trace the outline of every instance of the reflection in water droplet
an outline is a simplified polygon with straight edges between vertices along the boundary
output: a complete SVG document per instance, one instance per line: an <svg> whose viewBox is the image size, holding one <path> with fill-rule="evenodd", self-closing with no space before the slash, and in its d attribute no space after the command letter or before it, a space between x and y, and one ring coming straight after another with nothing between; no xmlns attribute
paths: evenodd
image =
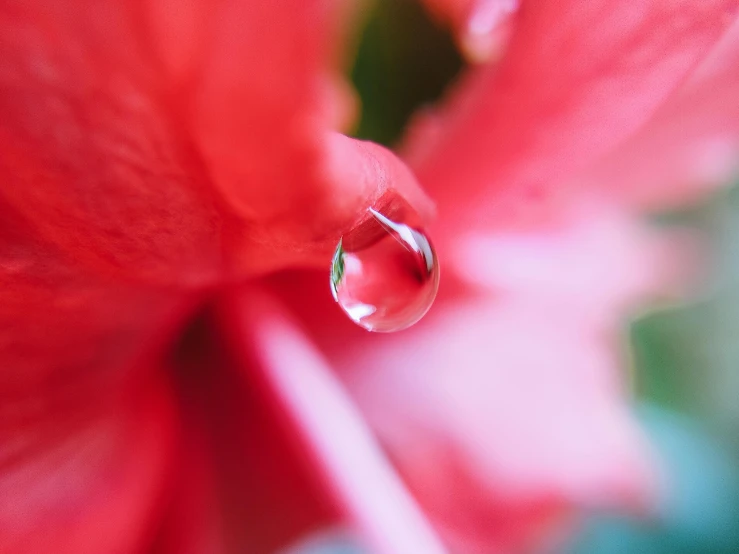
<svg viewBox="0 0 739 554"><path fill-rule="evenodd" d="M408 204L394 196L391 201L382 202L382 208L370 208L368 218L340 240L333 258L331 272L331 288L334 297L344 311L354 322L370 331L391 332L405 329L420 320L432 304L437 292L439 280L439 267L435 252L427 236L418 226L419 218Z"/></svg>

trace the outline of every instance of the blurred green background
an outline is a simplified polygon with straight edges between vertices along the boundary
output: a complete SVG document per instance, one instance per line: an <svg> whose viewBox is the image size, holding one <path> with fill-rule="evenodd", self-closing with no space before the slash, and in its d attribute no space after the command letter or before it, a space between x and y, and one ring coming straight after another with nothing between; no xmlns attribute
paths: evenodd
<svg viewBox="0 0 739 554"><path fill-rule="evenodd" d="M648 521L595 513L584 522L578 535L566 551L575 554L628 554L739 553L739 349L739 187L729 187L715 197L678 214L660 217L660 225L687 225L705 236L711 256L710 281L705 284L703 297L641 317L629 327L634 356L636 391L634 409L667 464L671 484L670 494L660 514ZM429 19L417 2L406 0L379 0L370 4L351 77L362 101L362 115L354 134L392 147L413 112L438 98L463 65L449 34Z"/></svg>
<svg viewBox="0 0 739 554"><path fill-rule="evenodd" d="M361 99L361 118L354 133L357 137L392 146L400 136L408 120L417 109L436 100L461 69L462 62L449 34L430 21L418 2L413 0L378 0L367 4L372 7L366 14L363 31L351 73L351 79Z"/></svg>
<svg viewBox="0 0 739 554"><path fill-rule="evenodd" d="M714 553L739 553L739 370L739 224L739 188L736 183L727 183L726 189L704 202L679 213L661 215L661 224L686 226L696 231L705 241L709 262L702 292L682 305L653 312L632 322L629 331L634 358L636 387L635 409L667 466L670 489L661 513L650 522L599 514L591 517L571 551L578 554L655 553L663 554Z"/></svg>

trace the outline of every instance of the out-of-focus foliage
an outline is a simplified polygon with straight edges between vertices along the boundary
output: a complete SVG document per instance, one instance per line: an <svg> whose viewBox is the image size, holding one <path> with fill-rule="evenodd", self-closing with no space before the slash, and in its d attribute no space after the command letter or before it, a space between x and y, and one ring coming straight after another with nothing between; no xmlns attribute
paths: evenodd
<svg viewBox="0 0 739 554"><path fill-rule="evenodd" d="M361 100L361 120L355 134L361 138L389 145L398 139L409 117L420 107L438 98L448 83L454 78L461 66L461 61L450 35L429 19L419 3L411 0L382 0L370 3L371 9L367 13L366 25L362 35L351 77Z"/></svg>
<svg viewBox="0 0 739 554"><path fill-rule="evenodd" d="M649 407L642 410L642 419L665 465L664 497L658 513L652 518L638 520L599 515L588 520L579 538L570 550L574 554L634 554L647 552L657 554L726 554L739 552L739 191L736 187L693 209L664 218L668 224L676 223L698 230L706 241L707 266L702 269L708 278L700 299L686 305L659 311L643 317L633 324L631 334L636 370L637 394Z"/></svg>
<svg viewBox="0 0 739 554"><path fill-rule="evenodd" d="M732 457L725 447L706 434L706 429L685 417L651 406L641 410L642 419L667 468L663 500L658 513L651 517L641 519L603 516L593 516L586 524L575 544L566 550L572 554L724 554L739 552L739 473Z"/></svg>
<svg viewBox="0 0 739 554"><path fill-rule="evenodd" d="M700 231L705 238L708 249L709 266L704 268L709 278L703 298L687 306L655 313L635 323L632 334L637 365L639 393L645 398L703 420L733 447L735 455L739 458L739 189L735 188L717 196L709 202L681 215L678 221Z"/></svg>

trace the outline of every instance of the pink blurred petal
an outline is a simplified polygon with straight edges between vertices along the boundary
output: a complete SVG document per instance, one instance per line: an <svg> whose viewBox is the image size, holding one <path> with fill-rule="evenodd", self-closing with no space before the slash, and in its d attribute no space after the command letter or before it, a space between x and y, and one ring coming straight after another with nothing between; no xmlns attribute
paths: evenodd
<svg viewBox="0 0 739 554"><path fill-rule="evenodd" d="M620 335L622 318L648 296L681 285L683 238L650 234L623 215L592 204L591 209L575 211L558 227L525 232L459 235L457 249L446 259L447 281L429 315L412 329L392 336L368 336L338 316L329 318L314 307L322 295L311 286L326 287L319 275L295 288L295 281L276 279L275 286L311 325L311 333L336 368L419 501L443 535L459 552L476 552L489 547L515 552L543 541L556 522L582 507L645 509L655 500L655 470L650 450L628 408L628 389L619 367L628 360ZM454 276L471 287L466 294L448 283Z"/></svg>
<svg viewBox="0 0 739 554"><path fill-rule="evenodd" d="M566 222L531 231L459 234L456 239L456 246L447 262L447 267L457 279L481 292L507 298L514 296L560 313L568 320L577 319L596 328L609 328L638 309L646 299L663 301L685 296L691 286L704 276L697 267L702 261L698 239L686 230L673 229L668 232L650 228L636 221L632 217L601 203L587 202L581 198L581 204L569 210Z"/></svg>
<svg viewBox="0 0 739 554"><path fill-rule="evenodd" d="M519 7L519 0L424 0L427 7L441 19L449 22L458 36L462 50L470 61L478 63L488 62L500 55L508 40L512 29L512 16Z"/></svg>
<svg viewBox="0 0 739 554"><path fill-rule="evenodd" d="M420 180L443 208L439 214L439 227L446 236L461 227L498 227L550 217L560 203L570 203L574 190L566 182L643 126L713 47L732 22L737 12L737 2L728 0L671 5L645 0L626 4L601 0L594 2L539 2L530 6L524 2L516 16L515 30L504 59L498 65L488 64L469 73L437 113L434 128L444 128L425 144L422 132L411 136L408 153Z"/></svg>
<svg viewBox="0 0 739 554"><path fill-rule="evenodd" d="M347 369L349 386L421 502L437 525L450 535L509 547L515 551L541 538L544 524L576 507L644 507L649 500L653 471L645 454L648 449L628 411L607 337L523 302L488 302L476 297L467 302L443 309L426 325L403 339L391 337L360 353L352 349L336 364Z"/></svg>
<svg viewBox="0 0 739 554"><path fill-rule="evenodd" d="M685 84L664 104L638 133L626 141L580 178L588 186L604 187L615 199L625 199L630 203L651 208L665 208L692 201L722 184L736 172L739 155L739 20L737 20L710 54L696 69Z"/></svg>

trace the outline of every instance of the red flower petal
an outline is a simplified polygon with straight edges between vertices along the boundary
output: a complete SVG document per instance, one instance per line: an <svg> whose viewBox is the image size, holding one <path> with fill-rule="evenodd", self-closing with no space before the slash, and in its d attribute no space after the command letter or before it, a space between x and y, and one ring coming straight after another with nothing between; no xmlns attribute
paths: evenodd
<svg viewBox="0 0 739 554"><path fill-rule="evenodd" d="M152 530L163 482L163 468L171 455L171 431L158 428L159 404L168 405L168 393L155 388L150 430L140 424L138 410L118 403L118 391L143 388L160 367L151 363L201 298L191 290L230 277L240 278L287 264L325 264L342 231L364 215L369 204L390 188L427 203L410 172L389 151L334 134L331 129L343 117L332 103L340 96L327 60L336 32L330 2L254 2L246 12L243 3L148 3L63 0L52 5L36 1L0 8L0 313L0 385L3 498L0 502L1 549L60 550L49 542L68 544L71 552L99 552L113 545L122 551L135 550ZM58 443L69 443L70 450L83 452L88 437L111 422L95 458L61 464L68 453L55 450ZM291 460L269 435L273 429L256 416L250 429L273 449L267 476L281 459L289 476ZM174 548L178 524L188 511L164 519L156 547ZM276 518L249 539L261 547L287 532ZM75 497L54 489L57 471L63 480L77 479ZM295 484L301 479L283 482L283 498L298 512ZM251 524L265 523L260 502L246 511ZM271 498L279 488L262 480L262 499ZM293 529L315 521L314 503ZM241 491L250 501L259 498L259 485ZM32 482L21 473L35 464L41 469ZM193 473L203 479L211 460L205 460ZM73 500L78 513L65 520L64 512ZM249 418L238 405L239 426ZM121 502L99 497L109 491ZM258 485L258 471L246 483ZM181 497L198 497L197 489Z"/></svg>
<svg viewBox="0 0 739 554"><path fill-rule="evenodd" d="M35 232L91 271L164 283L209 284L226 271L240 277L283 265L325 262L342 232L362 217L372 199L388 188L407 188L421 194L407 171L399 183L381 180L397 172L383 164L401 165L387 154L371 155L361 145L333 139L331 131L340 121L346 94L337 85L333 49L341 30L336 3L327 0L275 2L224 2L152 0L142 4L123 0L102 3L84 0L63 0L53 5L36 0L0 9L0 174L3 198L33 226ZM336 161L349 152L352 164L366 157L362 179L351 181L357 171Z"/></svg>
<svg viewBox="0 0 739 554"><path fill-rule="evenodd" d="M0 340L0 398L4 405L29 398L43 406L42 415L54 408L72 407L86 397L109 392L111 388L131 378L130 368L144 357L160 350L198 300L197 296L179 291L139 287L117 281L91 278L73 264L69 264L54 246L40 239L31 225L0 203L0 324L3 330ZM0 417L0 426L8 423ZM52 402L52 395L60 397Z"/></svg>
<svg viewBox="0 0 739 554"><path fill-rule="evenodd" d="M112 543L124 550L134 550L146 537L165 485L174 438L170 394L157 380L151 364L192 306L191 296L88 277L75 266L63 263L57 248L38 238L30 224L3 205L0 223L0 392L0 551L22 552L50 551L76 553L105 551Z"/></svg>
<svg viewBox="0 0 739 554"><path fill-rule="evenodd" d="M161 518L158 522L153 519L152 524L158 523L148 550L143 550L152 554L218 554L226 552L220 509L217 498L216 472L207 448L208 444L200 434L199 422L186 420L181 423L185 429L179 451L175 453L176 463L172 466L166 497L162 504Z"/></svg>
<svg viewBox="0 0 739 554"><path fill-rule="evenodd" d="M0 7L0 178L3 198L28 221L41 237L93 271L136 275L161 281L171 281L176 273L180 280L199 281L212 274L220 259L218 232L220 223L213 192L207 187L202 168L172 116L155 60L142 44L134 20L133 3L68 0L53 3L34 1Z"/></svg>
<svg viewBox="0 0 739 554"><path fill-rule="evenodd" d="M144 386L126 390L97 410L94 419L83 419L68 428L58 420L47 421L56 431L55 441L45 440L37 445L29 444L38 428L15 429L10 435L3 429L0 452L0 552L57 552L61 554L97 554L101 552L134 552L145 546L152 522L156 520L172 460L175 427L171 399L163 387L148 380ZM4 424L8 411L14 409L3 400ZM56 419L60 414L54 413L49 416Z"/></svg>
<svg viewBox="0 0 739 554"><path fill-rule="evenodd" d="M247 386L265 402L271 404L270 418L259 422L262 427L270 420L274 425L270 438L285 437L296 449L294 455L279 459L312 468L313 482L320 484L319 489L336 503L345 523L351 526L375 552L401 553L412 552L434 553L445 551L417 507L372 439L361 418L320 356L262 290L244 290L229 298L222 308L226 328L232 331L230 344L241 360ZM264 481L262 487L272 495L281 490L282 473L277 459L251 460L243 471L250 472L262 465L267 471L256 474ZM282 513L282 530L291 529L296 506L292 494L283 499L284 505L266 513L264 499L259 506L263 518L271 519Z"/></svg>
<svg viewBox="0 0 739 554"><path fill-rule="evenodd" d="M183 454L191 462L180 467L183 473L160 538L163 551L177 552L177 545L192 535L211 544L216 551L270 553L301 535L331 524L338 518L339 511L323 487L292 423L286 422L283 407L265 387L260 364L247 353L244 359L241 346L248 351L252 340L233 329L224 329L224 322L217 311L209 308L184 335L172 361L172 373L178 387L183 421L187 436ZM199 506L190 500L190 508L175 503L180 498L194 497L202 500L206 506ZM184 479L189 475L198 480L192 483ZM229 318L226 326L235 323Z"/></svg>

